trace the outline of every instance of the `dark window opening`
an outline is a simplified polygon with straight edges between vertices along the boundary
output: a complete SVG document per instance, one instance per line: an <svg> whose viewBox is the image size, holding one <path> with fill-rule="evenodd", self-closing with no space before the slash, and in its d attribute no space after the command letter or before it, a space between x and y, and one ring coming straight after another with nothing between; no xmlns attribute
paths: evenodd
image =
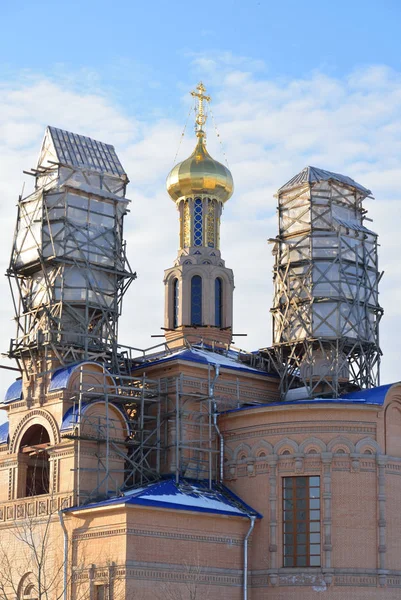
<svg viewBox="0 0 401 600"><path fill-rule="evenodd" d="M318 567L321 563L321 544L320 477L314 476L312 477L289 477L283 478L283 531L284 567Z"/></svg>
<svg viewBox="0 0 401 600"><path fill-rule="evenodd" d="M94 592L95 590L95 600L106 600L106 586L104 585L95 585Z"/></svg>
<svg viewBox="0 0 401 600"><path fill-rule="evenodd" d="M24 497L40 495L49 493L49 457L47 451L50 441L49 434L43 426L39 425L32 425L25 433L21 441L20 448L20 453L27 457L27 467Z"/></svg>
<svg viewBox="0 0 401 600"><path fill-rule="evenodd" d="M202 325L202 278L197 275L192 277L191 284L191 325Z"/></svg>
<svg viewBox="0 0 401 600"><path fill-rule="evenodd" d="M222 301L223 291L223 286L221 278L216 278L215 283L215 325L218 327L222 327L223 305Z"/></svg>
<svg viewBox="0 0 401 600"><path fill-rule="evenodd" d="M178 327L179 307L179 283L178 279L175 279L173 283L173 327L176 328Z"/></svg>

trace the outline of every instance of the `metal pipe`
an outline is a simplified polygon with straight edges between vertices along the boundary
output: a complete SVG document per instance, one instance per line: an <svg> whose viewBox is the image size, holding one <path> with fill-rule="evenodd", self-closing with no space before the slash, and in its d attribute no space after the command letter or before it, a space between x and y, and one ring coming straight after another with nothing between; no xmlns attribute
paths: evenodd
<svg viewBox="0 0 401 600"><path fill-rule="evenodd" d="M244 566L243 589L243 600L248 600L248 541L251 534L254 528L255 522L257 517L255 516L248 515L251 522L250 527L244 539Z"/></svg>
<svg viewBox="0 0 401 600"><path fill-rule="evenodd" d="M219 482L221 483L223 482L224 466L224 439L220 429L217 424L217 409L216 404L214 401L213 423L217 434L219 439L220 456L219 469Z"/></svg>
<svg viewBox="0 0 401 600"><path fill-rule="evenodd" d="M67 595L68 573L68 533L65 525L63 512L60 510L58 513L61 526L63 530L64 536L64 553L63 576L63 596L64 600L67 600Z"/></svg>
<svg viewBox="0 0 401 600"><path fill-rule="evenodd" d="M220 370L220 365L216 364L214 368L215 368L215 376L209 387L209 394L213 401L213 424L219 439L220 456L219 467L219 482L222 483L223 481L224 467L224 439L220 429L217 424L217 404L214 397L214 392L215 384L219 376Z"/></svg>
<svg viewBox="0 0 401 600"><path fill-rule="evenodd" d="M180 400L178 379L176 379L176 397L175 402L176 406L175 423L176 430L175 435L175 463L176 461L175 470L175 481L178 486L180 479L180 463L179 440L179 433L180 417L179 408L180 410L179 401Z"/></svg>

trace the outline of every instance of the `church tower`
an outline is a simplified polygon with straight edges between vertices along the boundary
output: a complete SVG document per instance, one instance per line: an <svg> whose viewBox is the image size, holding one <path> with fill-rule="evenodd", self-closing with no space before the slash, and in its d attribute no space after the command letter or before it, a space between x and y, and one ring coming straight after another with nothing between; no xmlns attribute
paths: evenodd
<svg viewBox="0 0 401 600"><path fill-rule="evenodd" d="M177 207L179 214L179 246L178 255L173 267L165 271L165 335L170 344L182 345L183 337L192 342L201 340L207 343L230 344L232 337L232 324L234 279L232 270L225 267L220 250L220 221L224 203L230 198L233 192L233 179L229 170L210 156L206 148L206 138L204 127L207 119L206 106L211 100L201 82L191 94L197 100L196 117L196 133L197 141L195 149L189 158L174 166L167 178L167 191Z"/></svg>

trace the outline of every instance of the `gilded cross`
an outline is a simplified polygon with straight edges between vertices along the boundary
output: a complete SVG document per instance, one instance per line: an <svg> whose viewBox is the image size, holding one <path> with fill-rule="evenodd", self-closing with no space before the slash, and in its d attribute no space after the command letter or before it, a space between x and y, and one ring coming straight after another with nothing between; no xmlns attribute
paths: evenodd
<svg viewBox="0 0 401 600"><path fill-rule="evenodd" d="M198 98L198 108L196 118L196 123L198 127L198 131L201 130L203 126L206 122L207 117L204 110L204 101L210 102L211 97L203 93L206 92L206 89L201 81L197 86L196 91L192 91L191 94L193 97Z"/></svg>

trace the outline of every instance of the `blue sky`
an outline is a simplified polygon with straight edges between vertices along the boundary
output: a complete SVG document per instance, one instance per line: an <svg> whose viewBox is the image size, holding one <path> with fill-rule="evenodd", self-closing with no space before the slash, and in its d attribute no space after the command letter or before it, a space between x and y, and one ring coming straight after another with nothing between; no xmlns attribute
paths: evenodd
<svg viewBox="0 0 401 600"><path fill-rule="evenodd" d="M303 77L316 69L340 78L355 68L370 64L382 64L399 69L401 60L400 45L401 4L396 0L338 0L331 2L316 0L249 1L221 0L199 2L156 0L152 2L89 0L72 0L68 2L33 1L13 2L3 0L0 46L0 73L8 79L23 71L45 73L55 78L81 73L75 84L84 89L95 85L118 100L129 114L148 116L160 110L169 117L177 110L178 91L192 82L197 73L190 60L198 54L227 52L260 62L260 77L285 78Z"/></svg>
<svg viewBox="0 0 401 600"><path fill-rule="evenodd" d="M6 271L16 214L15 205L23 184L27 193L33 183L21 171L35 166L45 127L50 124L114 144L131 181L127 195L133 200L125 228L130 262L139 275L127 294L121 326L121 342L139 347L151 346L163 323L163 270L172 266L177 250L178 215L164 188L165 178L172 166L191 101L188 93L202 78L213 98L212 108L236 186L236 192L225 208L222 229L222 256L235 273L234 324L237 333L249 333L240 343L249 350L270 344L271 252L266 240L277 232L274 192L307 164L347 174L372 190L376 200L367 202L372 228L380 234L380 265L386 272L381 284L381 302L385 310L381 331L383 352L383 383L400 379L398 341L401 331L401 283L399 261L401 250L401 3L396 1L267 1L141 2L0 2L0 190L3 234L0 238L0 271ZM0 322L3 334L0 350L7 350L9 338L14 334L12 307L5 278L0 278ZM218 160L225 160L209 122L208 148ZM178 155L180 161L192 150L194 142L190 125ZM0 394L11 378L0 371Z"/></svg>

